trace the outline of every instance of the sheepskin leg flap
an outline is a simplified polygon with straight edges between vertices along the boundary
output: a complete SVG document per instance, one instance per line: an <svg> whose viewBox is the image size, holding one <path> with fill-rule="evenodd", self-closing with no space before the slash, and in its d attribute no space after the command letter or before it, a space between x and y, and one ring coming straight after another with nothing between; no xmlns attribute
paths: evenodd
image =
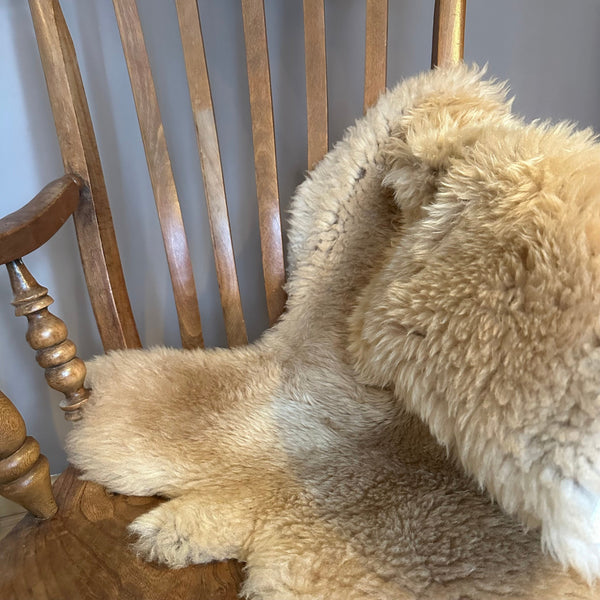
<svg viewBox="0 0 600 600"><path fill-rule="evenodd" d="M457 600L593 598L598 596L574 571L561 570L541 549L540 537L503 512L451 459L418 417L408 413L409 398L358 380L354 364L360 351L349 354L348 320L360 296L368 305L367 288L388 267L390 245L419 214L420 206L436 187L436 175L405 152L407 163L423 176L412 207L396 202L383 182L396 168L389 151L411 110L444 94L451 104L468 92L471 104L499 105L497 87L481 82L479 72L463 68L428 73L407 81L384 96L325 158L299 188L294 199L289 248L288 307L283 319L256 343L246 348L190 351L166 349L114 352L88 364L92 397L68 438L69 459L88 477L121 494L159 494L171 499L132 522L139 554L174 567L232 557L247 563L243 595L256 600ZM353 332L370 349L356 323Z"/></svg>

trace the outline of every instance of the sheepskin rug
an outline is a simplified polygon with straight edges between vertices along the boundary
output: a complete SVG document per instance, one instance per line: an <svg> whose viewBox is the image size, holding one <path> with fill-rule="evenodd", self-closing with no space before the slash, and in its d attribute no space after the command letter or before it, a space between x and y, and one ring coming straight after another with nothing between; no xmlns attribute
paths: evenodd
<svg viewBox="0 0 600 600"><path fill-rule="evenodd" d="M575 133L565 126L527 125L511 114L503 86L483 80L481 72L463 66L421 74L387 93L323 160L298 189L293 204L289 242L289 299L284 317L257 342L245 348L186 351L162 348L111 353L89 363L90 401L68 438L69 460L89 478L118 493L172 498L131 523L138 554L174 567L233 557L247 563L243 595L256 600L382 600L593 599L600 594L589 582L600 572L596 502L599 495L599 282L600 217L597 197L600 154L589 133Z"/></svg>

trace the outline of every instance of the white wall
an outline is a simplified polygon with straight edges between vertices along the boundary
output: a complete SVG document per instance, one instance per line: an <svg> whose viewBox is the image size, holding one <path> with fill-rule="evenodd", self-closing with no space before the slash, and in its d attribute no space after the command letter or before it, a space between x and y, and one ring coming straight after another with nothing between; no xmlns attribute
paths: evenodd
<svg viewBox="0 0 600 600"><path fill-rule="evenodd" d="M75 43L97 135L126 276L138 326L145 345L160 344L179 345L177 320L125 64L110 0L62 0L63 9ZM598 129L600 125L600 35L600 3L595 0L468 0L466 60L489 64L489 73L511 80L516 110L529 118L569 119ZM257 231L257 215L242 24L238 0L199 0L223 158L229 204L245 314L251 339L256 338L267 325ZM25 0L0 0L0 149L0 217L25 204L45 184L63 173L39 56ZM167 0L138 0L193 258L206 344L226 344L212 257L199 165L174 4ZM306 164L302 0L266 0L283 217L294 188L302 179ZM66 466L61 441L68 428L57 406L60 397L48 389L24 337L26 322L13 316L8 278L0 273L0 387L17 405L50 460L53 473ZM331 143L361 114L364 35L364 0L326 0L330 126ZM72 226L68 223L43 249L27 257L26 265L55 298L54 311L64 318L84 360L102 350L87 297ZM390 0L388 84L429 67L433 0Z"/></svg>

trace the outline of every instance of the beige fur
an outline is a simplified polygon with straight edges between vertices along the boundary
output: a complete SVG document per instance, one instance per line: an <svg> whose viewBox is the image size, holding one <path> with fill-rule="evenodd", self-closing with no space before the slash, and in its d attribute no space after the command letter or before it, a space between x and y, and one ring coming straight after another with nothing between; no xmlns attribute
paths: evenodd
<svg viewBox="0 0 600 600"><path fill-rule="evenodd" d="M478 89L432 96L404 116L387 144L387 183L395 188L397 205L412 212L405 228L395 236L384 266L363 291L352 320L352 349L363 381L380 386L393 385L396 395L428 424L434 434L510 513L516 513L529 525L541 525L543 545L562 563L577 568L589 581L600 574L600 255L600 150L588 131L575 133L569 125L526 124L509 114L500 89L483 103Z"/></svg>
<svg viewBox="0 0 600 600"><path fill-rule="evenodd" d="M448 457L418 418L405 411L404 405L423 415L435 434L447 442L435 425L439 408L421 411L418 404L445 403L435 384L450 391L444 414L450 431L459 429L452 377L432 350L432 367L419 355L404 396L399 378L412 337L428 342L431 331L418 329L422 322L386 319L385 308L430 316L430 305L414 290L403 309L394 293L403 236L425 225L421 207L434 201L453 207L467 183L447 179L448 165L483 132L466 118L462 128L447 128L442 105L452 120L467 104L480 121L513 122L494 85L480 81L479 72L463 67L420 75L386 94L314 170L294 198L289 249L289 300L285 317L255 344L243 349L187 351L164 349L112 353L89 364L93 398L67 440L71 461L89 477L122 494L162 494L173 499L134 521L130 529L138 535L137 552L175 567L232 556L247 562L246 597L260 600L314 599L443 600L508 598L537 600L590 599L598 595L573 572L563 571L541 551L540 538L503 513ZM493 424L478 424L486 443L494 426L514 429L516 417L503 408L488 411ZM464 445L479 448L481 471L503 446L485 448L471 433ZM493 357L458 349L456 360L479 364L484 373ZM432 258L440 261L442 238L436 228L429 234ZM380 384L393 383L397 394L357 381L354 360L362 377ZM508 232L531 216L518 210L505 221ZM407 265L426 258L424 245L413 244ZM411 148L410 126L431 130ZM528 428L529 414L547 408L538 401L535 410L519 405ZM510 252L497 275L510 278ZM496 271L476 272L470 277L496 280ZM572 430L548 430L548 437L560 440ZM348 353L348 318L352 313L352 354ZM454 295L450 280L434 294ZM383 185L385 179L396 188L396 203ZM439 218L453 220L461 213L453 208ZM417 149L418 143L430 159L439 148L436 160L424 160ZM519 377L511 373L501 384L512 385ZM574 323L559 340L567 345ZM431 388L434 400L415 392ZM464 181L480 176L461 170ZM573 246L573 252L584 252L585 244ZM460 444L448 444L462 457ZM448 247L460 256L462 245ZM579 141L587 156L590 144ZM506 341L519 350L518 339ZM496 256L494 238L487 240ZM583 379L573 375L572 386Z"/></svg>

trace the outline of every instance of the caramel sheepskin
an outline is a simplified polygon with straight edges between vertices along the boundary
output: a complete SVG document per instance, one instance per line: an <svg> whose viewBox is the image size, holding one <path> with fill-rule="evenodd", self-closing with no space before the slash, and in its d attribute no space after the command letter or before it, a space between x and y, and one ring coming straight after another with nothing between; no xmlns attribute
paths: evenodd
<svg viewBox="0 0 600 600"><path fill-rule="evenodd" d="M574 133L567 127L529 126L510 114L502 86L482 80L480 71L462 66L412 77L384 96L308 176L295 195L291 218L287 312L259 341L245 348L187 351L161 348L111 353L88 364L92 398L68 438L69 459L89 478L118 493L172 497L131 524L139 554L174 567L234 557L247 563L243 595L254 600L483 600L499 598L545 600L598 598L598 590L585 583L600 573L598 510L600 352L598 334L600 216L593 171L600 172L600 152L588 133ZM560 560L580 571L564 569L542 550L542 543ZM527 531L507 510L535 527Z"/></svg>

